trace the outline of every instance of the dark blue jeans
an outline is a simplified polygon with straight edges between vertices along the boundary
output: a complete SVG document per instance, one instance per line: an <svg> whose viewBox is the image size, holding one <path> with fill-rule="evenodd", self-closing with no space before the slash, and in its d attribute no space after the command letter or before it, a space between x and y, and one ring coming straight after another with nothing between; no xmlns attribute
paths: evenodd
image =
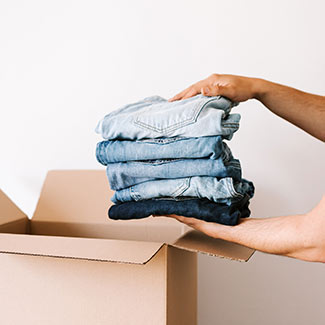
<svg viewBox="0 0 325 325"><path fill-rule="evenodd" d="M213 222L228 225L234 225L238 224L240 218L244 218L249 217L250 213L249 207L249 197L247 194L243 199L230 205L221 204L205 199L187 199L183 200L161 199L153 199L149 200L125 202L111 206L108 213L110 218L116 220L140 219L154 215L164 215L173 214L195 218L209 222Z"/></svg>

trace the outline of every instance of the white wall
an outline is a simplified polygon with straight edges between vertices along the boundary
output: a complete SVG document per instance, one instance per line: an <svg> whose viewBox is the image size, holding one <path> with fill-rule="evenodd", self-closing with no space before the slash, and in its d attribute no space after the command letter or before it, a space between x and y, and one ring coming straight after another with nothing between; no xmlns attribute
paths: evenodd
<svg viewBox="0 0 325 325"><path fill-rule="evenodd" d="M29 216L33 212L46 171L50 169L71 168L100 168L94 157L95 144L100 139L93 131L98 119L108 112L125 104L153 94L169 97L190 84L215 72L237 74L262 77L315 93L325 94L324 2L320 0L300 1L228 1L144 1L15 1L3 0L0 4L0 62L1 152L0 185ZM256 253L249 263L245 264L199 256L199 324L323 324L325 320L324 266ZM253 216L263 217L306 212L318 202L324 189L324 144L270 113L257 101L248 101L235 109L242 114L241 128L230 143L233 153L242 161L244 176L254 181L256 188L256 195L251 204Z"/></svg>

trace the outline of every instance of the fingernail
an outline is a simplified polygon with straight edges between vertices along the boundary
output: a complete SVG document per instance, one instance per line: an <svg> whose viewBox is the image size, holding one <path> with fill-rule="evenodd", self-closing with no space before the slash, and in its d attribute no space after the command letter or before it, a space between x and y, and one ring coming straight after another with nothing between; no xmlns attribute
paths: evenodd
<svg viewBox="0 0 325 325"><path fill-rule="evenodd" d="M209 93L209 88L204 88L204 93L207 94Z"/></svg>

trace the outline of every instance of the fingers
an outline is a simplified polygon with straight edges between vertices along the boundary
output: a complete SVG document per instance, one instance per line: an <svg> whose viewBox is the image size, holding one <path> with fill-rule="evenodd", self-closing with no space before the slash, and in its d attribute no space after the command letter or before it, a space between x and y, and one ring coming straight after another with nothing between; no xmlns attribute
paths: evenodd
<svg viewBox="0 0 325 325"><path fill-rule="evenodd" d="M151 216L156 217L168 217L176 219L181 222L186 223L186 219L190 219L189 218L173 214L167 215L155 215L155 214Z"/></svg>
<svg viewBox="0 0 325 325"><path fill-rule="evenodd" d="M173 97L168 100L169 101L171 102L174 101L182 99L185 94L189 91L191 87L189 87L185 89L184 90L177 94Z"/></svg>
<svg viewBox="0 0 325 325"><path fill-rule="evenodd" d="M199 87L196 87L196 84L187 88L173 97L168 100L170 102L178 100L183 100L194 96L200 93L200 91Z"/></svg>
<svg viewBox="0 0 325 325"><path fill-rule="evenodd" d="M170 215L153 215L153 217L168 217L176 219L181 222L189 225L191 222L191 224L196 223L194 222L198 220L198 219L186 217L173 214L168 214Z"/></svg>
<svg viewBox="0 0 325 325"><path fill-rule="evenodd" d="M199 93L200 93L199 91L193 88L187 92L181 99L184 100L188 98L192 97L198 94Z"/></svg>
<svg viewBox="0 0 325 325"><path fill-rule="evenodd" d="M219 233L222 227L227 227L222 225L214 223L208 222L194 218L187 217L171 214L169 215L164 216L166 217L170 217L175 219L191 227L192 228L204 233L210 237L219 238ZM153 216L157 216L159 215L155 215Z"/></svg>
<svg viewBox="0 0 325 325"><path fill-rule="evenodd" d="M213 96L222 95L224 88L220 83L220 76L216 74L213 74L213 75L192 85L186 89L169 99L170 102L178 100L183 100L194 96L200 93L205 96Z"/></svg>
<svg viewBox="0 0 325 325"><path fill-rule="evenodd" d="M173 97L167 100L170 102L177 101L175 100L180 100L182 97L184 93L184 91L181 92L177 94Z"/></svg>

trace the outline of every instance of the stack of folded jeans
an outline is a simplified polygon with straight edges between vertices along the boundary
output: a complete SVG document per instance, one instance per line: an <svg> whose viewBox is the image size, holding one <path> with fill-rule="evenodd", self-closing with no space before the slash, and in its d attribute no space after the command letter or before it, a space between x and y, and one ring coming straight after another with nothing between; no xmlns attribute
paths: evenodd
<svg viewBox="0 0 325 325"><path fill-rule="evenodd" d="M253 183L242 178L240 162L234 158L229 148L223 140L231 140L234 132L239 129L240 114L230 114L231 108L236 104L221 96L211 97L198 95L181 101L169 102L159 96L149 97L136 103L125 106L106 115L98 124L96 130L105 140L97 144L96 151L97 160L105 166L111 189L116 191L111 199L114 204L109 210L109 217L113 219L132 219L148 217L153 214L161 215L174 214L230 225L236 225L239 219L250 215L248 204L254 193Z"/></svg>

